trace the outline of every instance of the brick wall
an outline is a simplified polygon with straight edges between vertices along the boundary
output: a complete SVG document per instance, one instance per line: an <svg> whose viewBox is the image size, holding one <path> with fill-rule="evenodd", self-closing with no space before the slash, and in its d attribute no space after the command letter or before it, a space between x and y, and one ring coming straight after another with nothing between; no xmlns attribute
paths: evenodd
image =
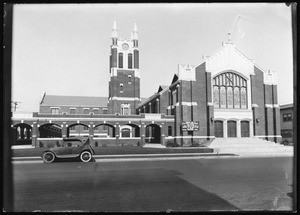
<svg viewBox="0 0 300 215"><path fill-rule="evenodd" d="M265 135L266 120L265 117L265 106L264 91L263 72L256 67L254 67L254 71L255 75L251 75L250 77L251 81L251 87L252 93L251 91L252 99L252 104L255 104L259 106L253 108L254 118L254 127L255 135ZM259 120L258 124L256 121L257 117Z"/></svg>
<svg viewBox="0 0 300 215"><path fill-rule="evenodd" d="M197 67L196 68L196 81L195 88L194 99L197 103L197 112L198 114L194 118L195 121L199 121L199 131L197 135L202 136L207 136L207 119L208 121L207 114L207 100L206 96L207 86L207 79L206 75L205 62Z"/></svg>
<svg viewBox="0 0 300 215"><path fill-rule="evenodd" d="M162 93L159 98L160 100L160 113L165 114L167 115L168 113L167 109L169 105L169 91L167 90L163 92Z"/></svg>
<svg viewBox="0 0 300 215"><path fill-rule="evenodd" d="M39 113L44 114L51 114L51 107L59 107L59 114L66 113L68 115L70 115L70 110L71 108L75 108L75 114L84 114L84 109L88 109L88 114L92 113L93 112L93 108L98 108L99 110L99 114L103 114L103 110L107 109L107 107L91 107L73 106L54 106L44 105L40 105L40 109Z"/></svg>

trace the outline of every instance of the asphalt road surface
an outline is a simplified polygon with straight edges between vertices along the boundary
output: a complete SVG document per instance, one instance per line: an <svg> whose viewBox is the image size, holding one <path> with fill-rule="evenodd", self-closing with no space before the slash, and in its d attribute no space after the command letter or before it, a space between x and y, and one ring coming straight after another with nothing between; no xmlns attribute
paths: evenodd
<svg viewBox="0 0 300 215"><path fill-rule="evenodd" d="M97 162L91 163L69 162L59 162L51 164L32 163L18 164L13 164L14 204L14 211L88 211L92 212L133 211L182 211L239 210L292 210L292 177L293 157L249 158L216 158L211 159L205 158L186 160L140 161Z"/></svg>

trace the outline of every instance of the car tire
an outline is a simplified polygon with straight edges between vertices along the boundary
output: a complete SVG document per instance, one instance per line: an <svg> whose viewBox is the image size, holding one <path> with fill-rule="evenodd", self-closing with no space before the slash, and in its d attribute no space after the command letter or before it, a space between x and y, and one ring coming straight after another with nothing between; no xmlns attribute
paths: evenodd
<svg viewBox="0 0 300 215"><path fill-rule="evenodd" d="M44 153L42 159L43 157L43 162L46 163L52 163L55 159L55 154L52 152L46 152Z"/></svg>
<svg viewBox="0 0 300 215"><path fill-rule="evenodd" d="M80 155L80 160L83 162L88 162L92 159L92 155L91 152L87 151L83 151Z"/></svg>

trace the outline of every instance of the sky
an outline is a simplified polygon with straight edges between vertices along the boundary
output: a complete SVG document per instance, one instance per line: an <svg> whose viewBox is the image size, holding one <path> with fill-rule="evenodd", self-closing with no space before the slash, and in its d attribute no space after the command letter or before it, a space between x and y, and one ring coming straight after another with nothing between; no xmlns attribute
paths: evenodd
<svg viewBox="0 0 300 215"><path fill-rule="evenodd" d="M135 22L138 28L140 56L140 73L141 97L149 97L158 90L159 85L170 85L173 77L177 72L178 64L200 64L204 55L209 56L222 47L222 42L227 41L229 30L237 48L254 61L261 69L277 71L278 77L278 99L280 105L293 102L293 67L292 44L291 8L284 4L272 3L186 3L178 4L173 3L155 4L146 3L142 4L20 4L14 5L13 27L12 78L12 101L20 102L17 106L17 111L39 112L39 104L45 91L48 95L92 96L108 96L109 65L112 23L116 21L119 35L129 39Z"/></svg>

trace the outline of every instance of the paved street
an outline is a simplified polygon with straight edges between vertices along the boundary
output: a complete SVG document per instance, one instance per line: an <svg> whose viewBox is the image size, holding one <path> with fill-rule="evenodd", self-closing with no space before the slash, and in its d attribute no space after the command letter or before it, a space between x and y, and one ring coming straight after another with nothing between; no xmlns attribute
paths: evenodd
<svg viewBox="0 0 300 215"><path fill-rule="evenodd" d="M91 163L69 162L59 162L51 164L31 163L13 164L14 182L14 211L63 211L67 210L86 211L186 211L221 210L287 210L292 208L292 201L291 194L293 157L245 158L226 158L214 157L213 159L203 158L198 159L130 161L107 162L102 161Z"/></svg>

